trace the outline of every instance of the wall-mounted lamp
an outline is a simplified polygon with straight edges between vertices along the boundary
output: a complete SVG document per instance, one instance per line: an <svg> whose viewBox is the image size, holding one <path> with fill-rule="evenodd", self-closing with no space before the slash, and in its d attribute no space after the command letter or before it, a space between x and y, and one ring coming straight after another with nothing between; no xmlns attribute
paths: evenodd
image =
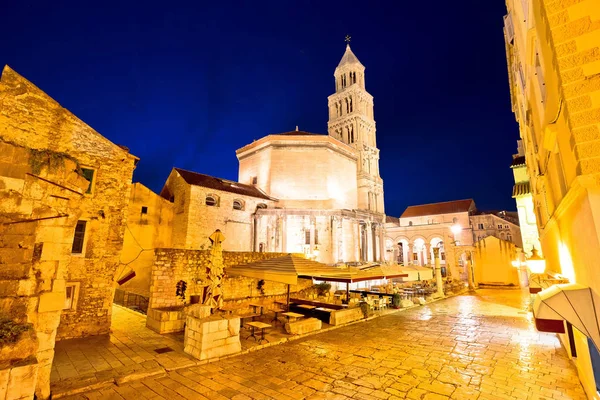
<svg viewBox="0 0 600 400"><path fill-rule="evenodd" d="M537 251L534 246L532 249L532 256L526 260L526 264L529 269L531 273L540 274L544 273L546 265L546 260L541 257L537 254Z"/></svg>

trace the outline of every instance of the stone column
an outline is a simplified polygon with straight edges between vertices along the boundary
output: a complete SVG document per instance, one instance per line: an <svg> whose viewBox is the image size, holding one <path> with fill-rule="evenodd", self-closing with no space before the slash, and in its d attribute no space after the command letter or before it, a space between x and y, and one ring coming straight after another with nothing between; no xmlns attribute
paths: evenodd
<svg viewBox="0 0 600 400"><path fill-rule="evenodd" d="M287 247L287 215L283 215L282 218L282 230L281 228L282 234L282 244L281 242L282 248L282 252L286 253L288 252Z"/></svg>
<svg viewBox="0 0 600 400"><path fill-rule="evenodd" d="M431 244L429 243L425 243L425 247L426 259L424 259L424 265L430 263L431 253Z"/></svg>
<svg viewBox="0 0 600 400"><path fill-rule="evenodd" d="M468 252L467 255L466 265L468 281L468 286L469 290L473 290L475 289L475 285L474 280L472 268L472 259L471 252Z"/></svg>
<svg viewBox="0 0 600 400"><path fill-rule="evenodd" d="M437 293L442 297L444 297L443 287L443 283L441 270L440 259L440 249L434 246L433 250L434 264L435 272L435 276L437 288Z"/></svg>
<svg viewBox="0 0 600 400"><path fill-rule="evenodd" d="M384 232L384 226L382 223L379 227L380 255L380 261L385 262L386 254L386 246Z"/></svg>
<svg viewBox="0 0 600 400"><path fill-rule="evenodd" d="M412 265L413 263L413 247L414 245L412 243L408 243L408 252L407 257L405 260L405 264L408 265Z"/></svg>

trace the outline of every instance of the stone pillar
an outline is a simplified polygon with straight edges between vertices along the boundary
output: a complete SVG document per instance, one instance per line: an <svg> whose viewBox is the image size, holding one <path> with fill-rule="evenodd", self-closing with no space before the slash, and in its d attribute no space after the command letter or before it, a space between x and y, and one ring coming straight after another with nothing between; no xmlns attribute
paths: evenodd
<svg viewBox="0 0 600 400"><path fill-rule="evenodd" d="M442 297L444 297L443 287L443 283L441 270L440 259L440 249L434 246L433 250L434 264L435 272L435 276L437 288L437 293Z"/></svg>
<svg viewBox="0 0 600 400"><path fill-rule="evenodd" d="M412 265L413 263L413 246L415 246L411 243L408 243L408 252L407 257L405 260L405 265Z"/></svg>
<svg viewBox="0 0 600 400"><path fill-rule="evenodd" d="M287 245L287 214L286 214L282 216L282 230L281 228L282 234L282 252L286 253L288 252Z"/></svg>
<svg viewBox="0 0 600 400"><path fill-rule="evenodd" d="M386 256L386 248L384 232L384 226L382 223L379 227L380 255L380 261L385 262Z"/></svg>
<svg viewBox="0 0 600 400"><path fill-rule="evenodd" d="M426 257L424 260L424 265L428 264L430 263L431 255L431 244L429 243L425 243L425 251Z"/></svg>
<svg viewBox="0 0 600 400"><path fill-rule="evenodd" d="M467 255L466 266L468 282L468 286L469 290L474 290L475 288L474 278L473 276L472 259L471 252L468 252Z"/></svg>

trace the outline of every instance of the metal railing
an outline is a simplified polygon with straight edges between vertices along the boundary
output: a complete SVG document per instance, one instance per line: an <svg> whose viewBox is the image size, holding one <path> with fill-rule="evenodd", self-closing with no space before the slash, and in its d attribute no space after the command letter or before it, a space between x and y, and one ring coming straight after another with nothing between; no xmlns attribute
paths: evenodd
<svg viewBox="0 0 600 400"><path fill-rule="evenodd" d="M113 301L116 304L126 307L144 314L146 314L148 309L149 301L148 297L133 293L125 291L121 289L115 289L115 293Z"/></svg>

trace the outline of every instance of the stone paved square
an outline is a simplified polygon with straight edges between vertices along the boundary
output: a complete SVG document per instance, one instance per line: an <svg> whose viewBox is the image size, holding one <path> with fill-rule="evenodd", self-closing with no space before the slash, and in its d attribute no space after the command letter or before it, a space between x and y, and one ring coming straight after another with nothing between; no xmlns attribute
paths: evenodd
<svg viewBox="0 0 600 400"><path fill-rule="evenodd" d="M164 375L68 397L70 399L384 399L552 399L557 400L586 398L574 368L556 335L536 332L528 308L529 295L519 290L478 290L476 294L453 297L423 306L352 325L285 344L271 347L209 364L171 371Z"/></svg>

